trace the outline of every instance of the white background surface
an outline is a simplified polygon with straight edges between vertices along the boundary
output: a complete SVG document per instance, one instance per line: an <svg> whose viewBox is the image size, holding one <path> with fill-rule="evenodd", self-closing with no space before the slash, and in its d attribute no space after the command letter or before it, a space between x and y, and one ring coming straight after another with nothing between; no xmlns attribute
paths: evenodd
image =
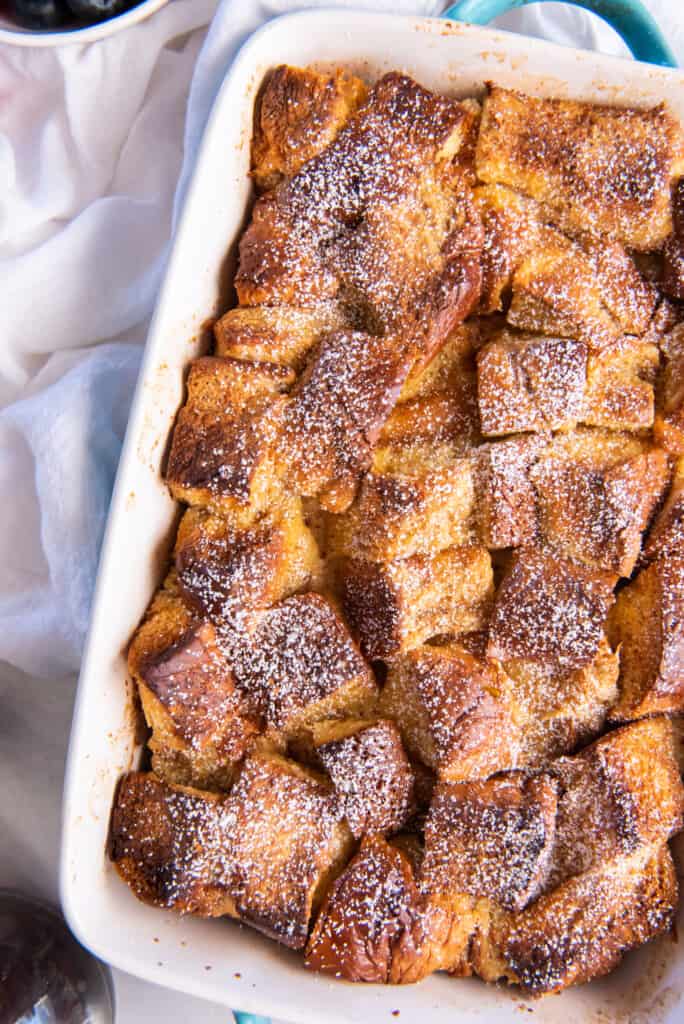
<svg viewBox="0 0 684 1024"><path fill-rule="evenodd" d="M226 0L195 83L184 151L183 132L188 86L215 0L176 0L142 27L61 61L48 51L22 53L0 47L0 478L4 499L0 516L0 655L36 675L0 664L0 882L56 900L61 786L77 666L106 502L145 326L161 273L171 227L174 185L185 156L186 170L210 100L238 37L269 14L295 6L287 1ZM116 972L117 1024L171 1024L231 1021L226 1009L156 988ZM620 43L576 10L555 6L531 8L500 20L502 26L620 53ZM651 5L673 46L684 60L682 8L671 0L652 0ZM166 46L172 24L178 28L179 42ZM384 6L418 9L409 1ZM118 401L100 402L104 392Z"/></svg>

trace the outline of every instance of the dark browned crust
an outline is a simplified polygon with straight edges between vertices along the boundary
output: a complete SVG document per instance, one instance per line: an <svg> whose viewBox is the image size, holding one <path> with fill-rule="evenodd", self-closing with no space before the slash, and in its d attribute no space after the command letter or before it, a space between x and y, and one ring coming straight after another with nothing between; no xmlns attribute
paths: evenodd
<svg viewBox="0 0 684 1024"><path fill-rule="evenodd" d="M438 783L425 827L425 856L420 876L431 889L449 893L466 893L473 897L490 899L509 910L522 909L543 890L551 863L555 831L557 792L555 780L550 776L542 774L529 778L523 772L511 772L500 777L462 783Z"/></svg>
<svg viewBox="0 0 684 1024"><path fill-rule="evenodd" d="M522 658L566 668L577 668L591 661L597 652L603 633L606 616L613 599L612 588L616 579L608 574L585 569L552 552L546 553L530 549L520 549L511 569L502 582L496 597L490 625L488 655L499 659Z"/></svg>

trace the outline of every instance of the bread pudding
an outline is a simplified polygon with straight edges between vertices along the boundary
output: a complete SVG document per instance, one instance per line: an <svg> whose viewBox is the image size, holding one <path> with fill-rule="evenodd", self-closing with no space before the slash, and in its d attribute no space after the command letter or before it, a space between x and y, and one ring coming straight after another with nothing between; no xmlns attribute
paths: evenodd
<svg viewBox="0 0 684 1024"><path fill-rule="evenodd" d="M684 323L684 134L665 106L642 110L529 97L489 83L483 97L456 101L393 71L370 86L350 74L282 66L266 75L255 109L251 160L256 199L238 251L237 304L216 322L214 351L193 361L170 443L165 480L183 509L169 569L130 645L128 661L149 730L149 768L121 778L112 811L107 852L137 897L158 908L241 921L302 954L307 968L355 982L410 983L436 971L508 983L534 994L559 991L611 971L626 951L670 930L678 904L677 880L668 842L684 825L684 796L676 745L684 714Z"/></svg>

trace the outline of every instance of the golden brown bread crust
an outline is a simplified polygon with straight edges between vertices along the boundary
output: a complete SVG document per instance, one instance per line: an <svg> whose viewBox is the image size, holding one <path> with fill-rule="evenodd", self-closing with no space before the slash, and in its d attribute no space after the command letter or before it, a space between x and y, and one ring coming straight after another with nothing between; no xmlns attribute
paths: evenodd
<svg viewBox="0 0 684 1024"><path fill-rule="evenodd" d="M684 323L675 326L659 343L664 356L664 366L660 383L659 407L655 418L654 435L663 446L674 455L684 455Z"/></svg>
<svg viewBox="0 0 684 1024"><path fill-rule="evenodd" d="M204 789L225 788L232 779L236 765L241 761L261 727L261 708L238 690L231 666L217 641L216 631L210 622L198 618L176 593L165 587L156 594L143 622L134 636L128 652L128 668L137 685L145 718L152 732L149 743L154 771L165 781Z"/></svg>
<svg viewBox="0 0 684 1024"><path fill-rule="evenodd" d="M492 900L506 909L522 909L544 889L551 864L556 824L557 788L555 780L549 775L541 774L528 778L524 772L510 772L499 777L463 783L438 783L425 826L425 856L420 876L431 889L450 894L467 894L473 897Z"/></svg>
<svg viewBox="0 0 684 1024"><path fill-rule="evenodd" d="M523 334L517 335L505 330L478 351L478 400L482 430L488 436L511 434L523 431L555 430L574 426L581 416L586 378L587 346L577 339L548 337Z"/></svg>
<svg viewBox="0 0 684 1024"><path fill-rule="evenodd" d="M260 616L248 643L241 645L235 670L241 686L246 692L259 695L268 724L289 738L323 719L353 716L361 710L372 708L377 694L377 686L370 668L356 646L342 618L332 604L318 593L305 593L292 596L276 604Z"/></svg>
<svg viewBox="0 0 684 1024"><path fill-rule="evenodd" d="M202 509L188 509L179 525L174 553L179 588L189 604L201 614L223 623L243 625L254 610L265 607L314 581L321 569L319 552L314 538L304 521L300 502L294 500L275 512L273 516L245 529L235 529L225 520Z"/></svg>
<svg viewBox="0 0 684 1024"><path fill-rule="evenodd" d="M305 965L311 969L351 981L382 983L412 983L439 969L456 969L466 957L469 938L475 924L474 901L462 898L452 902L421 892L416 884L413 858L399 844L391 845L380 836L371 836L364 839L359 851L332 888L321 910L307 947Z"/></svg>
<svg viewBox="0 0 684 1024"><path fill-rule="evenodd" d="M236 284L240 305L283 305L309 306L334 297L353 302L374 332L400 331L426 356L438 349L453 325L464 318L479 298L481 227L457 166L451 164L475 116L467 107L431 93L398 73L390 73L373 86L367 104L349 121L329 146L274 191L256 201L252 221L242 239ZM416 202L422 203L423 218L409 218L406 211Z"/></svg>
<svg viewBox="0 0 684 1024"><path fill-rule="evenodd" d="M658 557L665 556L675 556L684 550L684 459L679 459L675 465L670 488L665 501L646 536L642 554L642 562L647 563Z"/></svg>
<svg viewBox="0 0 684 1024"><path fill-rule="evenodd" d="M252 174L259 190L274 188L284 178L293 176L301 166L328 146L351 116L366 98L367 90L362 80L339 69L333 75L325 75L308 68L303 69L282 65L267 73L255 104L254 132L252 142Z"/></svg>
<svg viewBox="0 0 684 1024"><path fill-rule="evenodd" d="M556 553L527 548L519 551L498 590L491 618L487 651L489 656L504 660L520 658L565 669L579 668L593 659L600 645L606 616L613 599L612 588L616 578L608 573L592 571L571 562Z"/></svg>
<svg viewBox="0 0 684 1024"><path fill-rule="evenodd" d="M399 731L393 722L386 720L367 723L339 738L328 738L332 730L319 729L314 731L317 754L335 786L343 813L355 838L359 839L365 834L396 832L401 830L407 822L413 807L414 774L404 749Z"/></svg>
<svg viewBox="0 0 684 1024"><path fill-rule="evenodd" d="M229 854L231 889L237 912L243 920L291 948L300 949L305 946L311 917L320 903L326 888L351 855L353 841L347 826L340 818L335 795L325 780L300 765L274 754L261 753L248 758L226 801L226 811L231 821Z"/></svg>
<svg viewBox="0 0 684 1024"><path fill-rule="evenodd" d="M573 878L538 900L519 914L495 915L491 931L474 951L476 971L486 980L495 981L503 977L535 995L553 992L600 977L613 969L627 951L669 930L673 923L678 897L677 879L669 849L665 844L657 849L611 865Z"/></svg>
<svg viewBox="0 0 684 1024"><path fill-rule="evenodd" d="M185 787L169 787L149 773L132 772L121 779L115 794L109 828L108 853L118 872L140 899L159 907L208 916L237 915L230 892L230 880L226 857L230 824L224 813L225 797Z"/></svg>
<svg viewBox="0 0 684 1024"><path fill-rule="evenodd" d="M493 580L490 555L483 546L451 547L434 555L416 555L386 564L349 560L344 569L344 603L346 612L364 653L370 658L386 658L410 649L437 635L474 632L485 625L491 605Z"/></svg>
<svg viewBox="0 0 684 1024"><path fill-rule="evenodd" d="M611 236L629 247L645 250L658 248L671 232L670 186L682 173L682 141L679 125L662 104L649 110L605 107L568 100L540 99L491 85L484 103L476 156L477 177L486 182L507 184L549 205L562 226L581 231L589 230Z"/></svg>
<svg viewBox="0 0 684 1024"><path fill-rule="evenodd" d="M326 303L312 309L299 309L295 307L239 307L229 311L214 324L215 356L227 357L252 363L266 363L289 367L298 373L303 369L308 353L319 342L323 335L342 328L346 325L342 312L336 304Z"/></svg>
<svg viewBox="0 0 684 1024"><path fill-rule="evenodd" d="M611 572L624 577L631 575L640 552L642 536L662 498L670 475L667 457L663 450L653 447L636 456L615 464L601 465L598 461L586 462L576 458L552 457L542 458L533 469L532 474L537 493L541 534L547 542L557 547L570 558L595 570Z"/></svg>
<svg viewBox="0 0 684 1024"><path fill-rule="evenodd" d="M519 731L506 690L507 680L497 665L473 654L459 643L441 646L424 645L392 660L380 703L383 712L398 722L410 753L435 770L440 779L451 781L483 777L516 765L520 742Z"/></svg>
<svg viewBox="0 0 684 1024"><path fill-rule="evenodd" d="M620 650L620 699L611 713L616 721L639 718L644 715L662 712L681 712L684 708L684 559L679 554L657 559L620 592L610 616L608 630L611 643Z"/></svg>
<svg viewBox="0 0 684 1024"><path fill-rule="evenodd" d="M290 484L296 492L310 497L323 493L321 503L332 511L343 511L352 501L361 475L370 465L373 447L384 424L394 405L414 360L398 336L376 337L360 332L337 332L325 336L312 356L306 370L299 380L285 411L282 434L282 442Z"/></svg>
<svg viewBox="0 0 684 1024"><path fill-rule="evenodd" d="M500 549L534 544L538 537L537 497L532 480L532 470L545 447L545 437L525 435L483 445L477 449L477 488L479 527L482 542L490 549Z"/></svg>
<svg viewBox="0 0 684 1024"><path fill-rule="evenodd" d="M235 513L239 523L251 521L278 493L283 470L278 461L277 452L278 433L284 407L284 394L294 382L295 375L289 368L266 362L250 362L231 358L201 357L193 362L188 379L188 400L180 412L174 429L166 471L166 478L173 496L188 503L218 508L225 514Z"/></svg>

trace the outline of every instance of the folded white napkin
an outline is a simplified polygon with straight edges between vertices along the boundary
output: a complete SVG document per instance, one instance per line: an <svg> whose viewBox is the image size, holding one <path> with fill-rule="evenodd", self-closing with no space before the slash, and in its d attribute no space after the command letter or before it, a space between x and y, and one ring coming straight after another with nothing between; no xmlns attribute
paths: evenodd
<svg viewBox="0 0 684 1024"><path fill-rule="evenodd" d="M35 675L60 675L78 668L87 622L103 526L140 353L168 249L179 172L183 190L212 100L240 43L265 20L286 11L307 6L334 6L335 1L223 0L199 52L217 0L174 0L146 22L96 44L51 50L0 47L0 492L3 498L0 526L0 657ZM555 5L530 7L499 19L501 27L611 53L626 52L614 32L580 9ZM650 0L650 6L684 65L684 9L670 0ZM444 0L356 0L347 6L436 14L446 6Z"/></svg>

